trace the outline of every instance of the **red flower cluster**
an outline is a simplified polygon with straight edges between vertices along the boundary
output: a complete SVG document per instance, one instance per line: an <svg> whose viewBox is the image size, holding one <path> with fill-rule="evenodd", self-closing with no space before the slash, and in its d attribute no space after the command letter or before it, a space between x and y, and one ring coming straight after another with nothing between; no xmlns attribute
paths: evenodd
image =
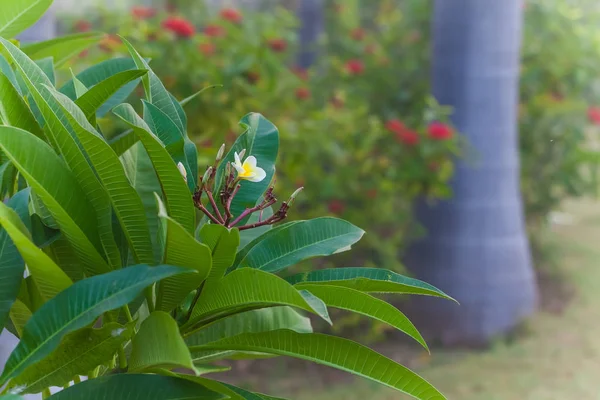
<svg viewBox="0 0 600 400"><path fill-rule="evenodd" d="M357 41L361 41L365 38L366 34L366 31L362 28L355 28L351 33L351 38Z"/></svg>
<svg viewBox="0 0 600 400"><path fill-rule="evenodd" d="M297 66L293 66L291 69L294 74L303 81L307 81L308 79L308 71L305 69L301 67Z"/></svg>
<svg viewBox="0 0 600 400"><path fill-rule="evenodd" d="M92 24L88 21L84 20L80 20L76 22L75 26L75 30L79 32L86 32L91 30L92 28Z"/></svg>
<svg viewBox="0 0 600 400"><path fill-rule="evenodd" d="M275 52L283 52L285 51L287 47L287 43L285 39L280 38L276 38L274 39L270 39L268 42L269 47Z"/></svg>
<svg viewBox="0 0 600 400"><path fill-rule="evenodd" d="M234 23L239 23L242 21L243 17L242 15L237 9L233 8L225 8L221 10L220 14L221 18Z"/></svg>
<svg viewBox="0 0 600 400"><path fill-rule="evenodd" d="M226 30L222 27L218 25L210 24L206 26L205 25L204 31L203 29L204 34L210 37L222 37L226 35Z"/></svg>
<svg viewBox="0 0 600 400"><path fill-rule="evenodd" d="M142 6L135 6L131 8L131 13L134 18L139 19L146 19L154 17L156 14L156 9L152 7Z"/></svg>
<svg viewBox="0 0 600 400"><path fill-rule="evenodd" d="M348 73L352 75L358 75L363 73L365 69L364 63L360 60L358 59L354 59L347 62L346 63L345 68Z"/></svg>
<svg viewBox="0 0 600 400"><path fill-rule="evenodd" d="M453 130L449 126L439 122L432 122L428 127L428 134L431 139L436 140L445 140L449 139L453 137Z"/></svg>
<svg viewBox="0 0 600 400"><path fill-rule="evenodd" d="M176 34L181 37L188 38L194 35L195 29L192 23L185 19L180 17L170 17L162 22L163 28L168 30Z"/></svg>
<svg viewBox="0 0 600 400"><path fill-rule="evenodd" d="M201 43L198 48L199 48L200 52L204 54L206 56L210 56L214 54L216 52L216 48L214 44L210 43Z"/></svg>
<svg viewBox="0 0 600 400"><path fill-rule="evenodd" d="M413 146L418 144L420 139L418 134L414 131L407 128L400 120L396 119L386 121L385 128L389 131L395 134L396 138L399 142L409 146Z"/></svg>
<svg viewBox="0 0 600 400"><path fill-rule="evenodd" d="M122 43L118 36L114 35L105 35L101 40L99 44L99 48L103 51L107 53L112 53L116 51L121 45Z"/></svg>
<svg viewBox="0 0 600 400"><path fill-rule="evenodd" d="M590 122L596 125L600 125L600 107L594 106L596 107L589 107L588 112L588 118Z"/></svg>
<svg viewBox="0 0 600 400"><path fill-rule="evenodd" d="M297 99L301 100L305 100L309 98L310 98L311 94L310 90L308 88L304 87L299 87L301 88L297 88L295 92L296 96Z"/></svg>

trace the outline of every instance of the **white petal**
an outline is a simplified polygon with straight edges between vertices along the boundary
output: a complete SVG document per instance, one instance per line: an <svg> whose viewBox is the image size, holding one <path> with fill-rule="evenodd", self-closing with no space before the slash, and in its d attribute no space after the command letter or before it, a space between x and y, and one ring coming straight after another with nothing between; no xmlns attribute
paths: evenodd
<svg viewBox="0 0 600 400"><path fill-rule="evenodd" d="M232 162L231 165L235 168L239 175L240 174L244 173L244 170L242 166Z"/></svg>
<svg viewBox="0 0 600 400"><path fill-rule="evenodd" d="M234 153L235 162L231 164L233 164L237 168L237 166L242 167L242 163L239 156L237 152ZM239 173L239 168L238 171Z"/></svg>
<svg viewBox="0 0 600 400"><path fill-rule="evenodd" d="M266 174L265 170L259 167L256 167L254 170L254 176L250 178L248 178L249 181L254 182L259 182L266 178Z"/></svg>
<svg viewBox="0 0 600 400"><path fill-rule="evenodd" d="M248 169L253 169L256 167L257 163L257 161L255 157L254 156L250 156L248 157L247 157L243 164L245 168L247 164L248 166L252 167Z"/></svg>

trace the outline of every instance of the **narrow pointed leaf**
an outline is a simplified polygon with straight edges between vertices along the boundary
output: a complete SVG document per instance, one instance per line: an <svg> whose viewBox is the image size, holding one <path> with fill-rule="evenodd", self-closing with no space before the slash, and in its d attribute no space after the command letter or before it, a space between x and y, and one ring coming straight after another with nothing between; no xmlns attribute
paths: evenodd
<svg viewBox="0 0 600 400"><path fill-rule="evenodd" d="M153 104L170 118L171 118L179 129L181 135L183 136L186 130L180 114L182 109L178 102L173 99L160 80L152 70L146 60L142 58L132 45L126 40L122 38L123 42L127 47L138 69L145 69L149 72L141 78L145 89L148 102Z"/></svg>
<svg viewBox="0 0 600 400"><path fill-rule="evenodd" d="M142 323L138 332L132 342L132 350L129 362L129 371L133 372L150 371L155 371L163 368L169 370L176 368L182 368L194 370L194 365L189 351L184 341L179 332L179 328L176 322L168 313L161 311L155 311L146 319Z"/></svg>
<svg viewBox="0 0 600 400"><path fill-rule="evenodd" d="M266 176L264 180L259 182L242 181L241 187L233 201L231 209L234 216L238 216L247 208L253 208L269 186L275 172L275 162L277 157L279 144L279 134L277 128L268 120L258 113L250 113L243 117L239 124L247 129L236 141L219 166L216 177L216 183L221 184L223 177L226 164L234 161L234 152L240 153L244 148L246 151L245 156L255 156L257 160L257 165L265 170ZM244 224L249 218L245 218L240 224Z"/></svg>
<svg viewBox="0 0 600 400"><path fill-rule="evenodd" d="M245 268L234 271L218 282L212 291L204 291L192 313L191 321L188 326L208 323L227 316L254 309L277 306L292 306L319 315L319 310L315 310L299 292L281 278L269 273L253 269Z"/></svg>
<svg viewBox="0 0 600 400"><path fill-rule="evenodd" d="M176 165L172 160L169 154L158 138L150 131L147 125L135 112L129 104L123 104L113 108L113 113L129 125L139 137L147 151L156 171L163 192L165 203L169 216L179 223L190 233L194 233L195 221L195 210L190 191L187 186Z"/></svg>
<svg viewBox="0 0 600 400"><path fill-rule="evenodd" d="M88 156L99 178L107 192L112 205L134 255L135 262L144 263L153 263L154 258L152 249L149 229L144 212L142 201L129 182L119 158L101 136L88 122L80 109L66 96L55 91L50 92L59 104Z"/></svg>
<svg viewBox="0 0 600 400"><path fill-rule="evenodd" d="M119 156L123 154L139 141L139 137L134 133L132 129L129 129L122 133L115 136L108 141L109 144L115 153Z"/></svg>
<svg viewBox="0 0 600 400"><path fill-rule="evenodd" d="M16 246L5 229L1 229L0 234L0 331L4 326L12 306L17 297L23 276L25 263ZM29 190L27 189L16 194L2 207L10 208L22 223L29 218Z"/></svg>
<svg viewBox="0 0 600 400"><path fill-rule="evenodd" d="M77 375L85 375L99 365L111 360L123 343L130 339L133 334L135 322L124 326L116 323L109 323L98 329L90 328L82 329L65 336L58 347L43 360L27 368L17 377L11 381L11 387L18 386L23 393L39 393L45 388L52 386L65 386Z"/></svg>
<svg viewBox="0 0 600 400"><path fill-rule="evenodd" d="M49 57L53 58L55 67L59 68L72 58L94 44L98 43L103 36L103 34L96 32L85 32L60 37L44 41L24 45L21 47L22 51L32 59L36 60Z"/></svg>
<svg viewBox="0 0 600 400"><path fill-rule="evenodd" d="M304 284L299 287L312 293L319 298L328 306L358 313L388 324L393 327L405 333L417 341L426 349L428 349L426 342L410 320L400 311L389 303L363 292L353 289L337 286L328 286L316 284Z"/></svg>
<svg viewBox="0 0 600 400"><path fill-rule="evenodd" d="M76 97L78 98L80 97L87 92L88 88L80 81L79 81L71 69L72 80L74 85Z"/></svg>
<svg viewBox="0 0 600 400"><path fill-rule="evenodd" d="M86 381L70 387L51 396L48 400L79 400L83 399L90 400L216 400L225 399L224 395L214 392L199 384L186 379L167 376L144 374L116 374L102 377Z"/></svg>
<svg viewBox="0 0 600 400"><path fill-rule="evenodd" d="M383 293L394 293L426 295L440 297L453 300L452 298L433 286L417 279L407 277L386 269L357 267L355 268L340 268L319 270L306 273L297 274L285 279L290 283L296 285L300 289L304 283L339 286L350 288L364 292Z"/></svg>
<svg viewBox="0 0 600 400"><path fill-rule="evenodd" d="M87 119L90 120L95 117L97 110L113 96L123 87L130 82L135 80L147 72L144 70L128 70L126 71L120 72L89 88L85 94L81 96L79 96L75 103L79 106L84 113Z"/></svg>
<svg viewBox="0 0 600 400"><path fill-rule="evenodd" d="M195 348L192 350L222 350L259 351L298 358L333 367L369 379L423 400L445 400L444 396L425 380L407 368L384 356L364 346L347 339L322 334L310 333L302 334L287 330L280 330L263 333L247 333Z"/></svg>
<svg viewBox="0 0 600 400"><path fill-rule="evenodd" d="M42 130L36 120L24 99L6 76L0 73L0 115L3 125L7 125L20 128L28 131L43 139L44 135Z"/></svg>
<svg viewBox="0 0 600 400"><path fill-rule="evenodd" d="M18 335L18 337L22 337L23 330L26 324L32 316L32 312L28 306L20 300L16 299L13 304L10 310L9 316Z"/></svg>
<svg viewBox="0 0 600 400"><path fill-rule="evenodd" d="M8 38L14 37L34 24L46 11L51 5L53 0L12 0L8 1L3 1L0 5L0 36Z"/></svg>
<svg viewBox="0 0 600 400"><path fill-rule="evenodd" d="M212 260L211 249L206 245L198 242L179 224L167 215L166 210L157 196L157 202L159 206L159 216L165 238L163 261L164 264L179 266L192 269L198 272L197 274L177 276L163 280L157 286L156 309L169 312L179 305L191 291L199 287L206 278L211 270Z"/></svg>
<svg viewBox="0 0 600 400"><path fill-rule="evenodd" d="M8 234L19 251L28 267L31 276L34 281L43 301L49 300L65 289L69 287L72 283L68 276L40 249L35 245L31 239L27 229L17 213L4 203L0 202L0 224Z"/></svg>
<svg viewBox="0 0 600 400"><path fill-rule="evenodd" d="M96 214L74 176L55 152L44 142L28 132L13 127L0 127L0 148L24 177L32 188L45 204L63 233L67 238L83 264L91 271L105 271L109 270L107 263L97 250L102 247L97 232L96 219L90 217Z"/></svg>
<svg viewBox="0 0 600 400"><path fill-rule="evenodd" d="M365 232L350 223L340 219L325 217L289 224L274 230L253 246L239 262L238 267L246 267L255 268L271 272L276 272L306 259L318 256L325 256L349 249L351 245L357 242Z"/></svg>
<svg viewBox="0 0 600 400"><path fill-rule="evenodd" d="M20 342L10 356L0 379L0 385L4 383L9 379L16 376L29 366L44 358L53 351L65 335L76 330L87 326L103 313L120 307L134 300L144 288L162 279L181 273L189 273L189 270L171 266L150 267L146 265L138 265L85 279L74 284L43 305L39 309L26 324Z"/></svg>
<svg viewBox="0 0 600 400"><path fill-rule="evenodd" d="M212 253L212 267L205 286L208 290L212 290L212 286L216 284L225 274L227 270L233 263L235 255L235 250L239 244L239 231L236 229L227 229L221 225L213 224L206 224L201 229L199 235L201 241L209 247Z"/></svg>
<svg viewBox="0 0 600 400"><path fill-rule="evenodd" d="M207 86L203 88L191 95L180 101L179 100L179 104L183 107L184 107L193 100L205 91L211 89L219 87L220 88L224 86L220 84L215 84L217 85L213 85Z"/></svg>
<svg viewBox="0 0 600 400"><path fill-rule="evenodd" d="M84 84L88 88L93 86L120 72L129 70L136 69L135 64L132 59L123 57L124 58L116 58L107 60L92 66L76 75L77 79ZM113 107L125 101L133 91L139 82L137 80L129 83L120 89L97 110L97 117L101 117L108 113ZM67 96L74 102L77 98L74 86L74 82L71 80L61 87L59 91Z"/></svg>

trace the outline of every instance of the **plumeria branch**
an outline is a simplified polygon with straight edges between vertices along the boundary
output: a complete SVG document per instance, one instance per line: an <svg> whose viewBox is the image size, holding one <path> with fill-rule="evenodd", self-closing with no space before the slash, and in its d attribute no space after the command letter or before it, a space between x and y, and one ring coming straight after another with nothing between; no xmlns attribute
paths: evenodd
<svg viewBox="0 0 600 400"><path fill-rule="evenodd" d="M196 190L193 197L195 206L207 216L213 223L222 225L230 229L236 227L240 230L245 230L276 223L281 221L287 217L287 213L296 196L303 188L296 190L288 201L282 203L277 211L267 219L262 219L263 211L277 202L274 192L274 185L270 186L265 193L263 199L258 205L246 209L236 217L231 210L233 201L242 186L241 181L246 180L257 183L263 180L266 176L266 172L261 168L257 166L257 161L254 156L250 156L242 163L245 149L239 154L235 153L235 161L225 166L224 182L220 190L216 187L218 183L215 180L216 172L224 152L224 145L219 150L214 164L208 167L200 181L200 185ZM260 212L258 222L237 226L245 219L256 212ZM212 209L212 213L205 205L203 198L204 192ZM218 197L221 207L218 206L214 196L215 190L219 190Z"/></svg>

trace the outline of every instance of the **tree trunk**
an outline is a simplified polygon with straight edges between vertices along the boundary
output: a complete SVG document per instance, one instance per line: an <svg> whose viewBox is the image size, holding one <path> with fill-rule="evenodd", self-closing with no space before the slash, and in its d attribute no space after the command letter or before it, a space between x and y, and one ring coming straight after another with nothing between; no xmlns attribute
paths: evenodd
<svg viewBox="0 0 600 400"><path fill-rule="evenodd" d="M324 16L323 14L324 0L299 0L297 13L300 21L299 40L300 50L297 59L297 65L302 68L308 68L315 62L318 54L317 47L319 38L324 28Z"/></svg>
<svg viewBox="0 0 600 400"><path fill-rule="evenodd" d="M405 263L416 276L441 288L460 302L460 306L450 302L427 298L416 299L412 308L418 327L447 345L483 345L496 335L507 332L535 310L537 301L537 289L524 225L523 210L519 186L519 163L517 122L519 62L522 18L522 0L436 0L433 27L433 93L440 103L454 107L453 124L465 135L473 148L469 159L459 162L453 182L454 197L450 200L433 205L417 204L417 215L428 231L426 238L412 246Z"/></svg>

